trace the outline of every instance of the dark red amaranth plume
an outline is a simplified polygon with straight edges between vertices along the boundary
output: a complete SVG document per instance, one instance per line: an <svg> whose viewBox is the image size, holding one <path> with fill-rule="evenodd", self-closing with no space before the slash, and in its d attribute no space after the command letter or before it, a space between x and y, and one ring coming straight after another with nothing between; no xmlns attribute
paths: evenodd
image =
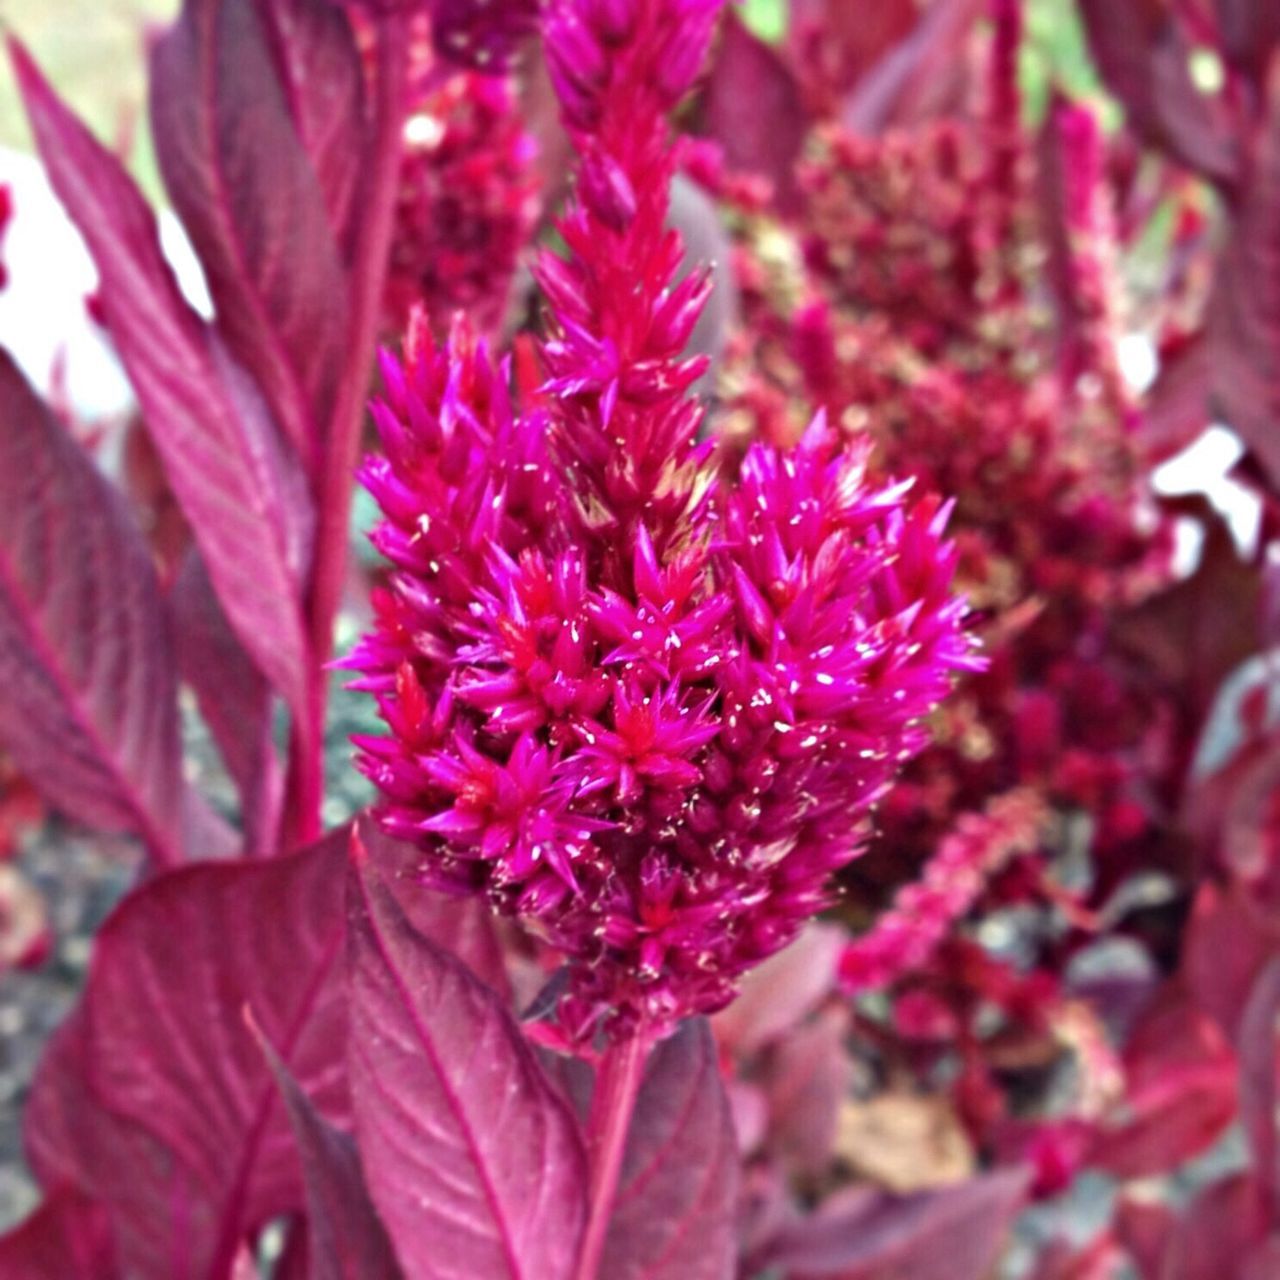
<svg viewBox="0 0 1280 1280"><path fill-rule="evenodd" d="M861 852L869 812L900 766L925 743L921 722L947 690L953 670L975 666L961 601L950 588L956 553L942 535L948 509L932 498L909 501L907 484L870 482L864 445L842 440L820 415L792 450L753 447L729 481L711 443L698 440L704 410L688 391L706 363L682 355L709 289L703 273L676 281L682 246L665 224L673 162L666 118L696 76L719 7L715 0L560 0L545 17L549 65L581 164L577 192L560 227L569 256L544 256L538 274L552 311L543 358L550 376L534 407L521 410L508 395L510 373L462 323L439 349L420 322L410 333L404 365L385 358L386 399L374 411L386 455L367 462L363 478L387 516L374 541L394 567L374 628L347 662L376 696L390 736L360 739L362 766L384 792L383 825L421 847L423 879L456 892L478 893L539 931L571 959L572 988L560 1016L572 1035L605 1021L661 1031L686 1014L723 1006L742 972L785 945L826 901L829 875Z"/></svg>

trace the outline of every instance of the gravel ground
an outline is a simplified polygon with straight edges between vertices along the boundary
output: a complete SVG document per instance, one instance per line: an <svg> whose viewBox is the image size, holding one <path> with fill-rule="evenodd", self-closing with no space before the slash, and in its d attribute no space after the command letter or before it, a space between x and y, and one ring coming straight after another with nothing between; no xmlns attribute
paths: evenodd
<svg viewBox="0 0 1280 1280"><path fill-rule="evenodd" d="M82 984L90 953L92 933L131 884L136 854L129 843L78 834L53 822L30 841L16 864L44 896L55 935L54 952L36 972L12 972L0 979L0 1230L27 1214L38 1196L22 1161L20 1135L21 1107L44 1041L70 1009Z"/></svg>

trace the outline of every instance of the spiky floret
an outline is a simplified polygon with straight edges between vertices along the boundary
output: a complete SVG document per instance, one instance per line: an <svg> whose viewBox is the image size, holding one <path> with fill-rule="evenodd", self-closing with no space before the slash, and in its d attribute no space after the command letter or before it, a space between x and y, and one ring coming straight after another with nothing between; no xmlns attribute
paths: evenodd
<svg viewBox="0 0 1280 1280"><path fill-rule="evenodd" d="M573 984L560 1018L573 1035L603 1020L663 1024L725 1004L742 972L783 946L824 902L829 874L859 853L868 813L900 764L922 745L921 721L947 690L951 671L974 663L961 601L950 592L956 552L943 537L947 510L934 500L909 501L908 486L869 484L863 451L817 419L794 450L752 447L732 480L698 433L702 410L687 390L702 366L681 356L706 291L702 276L675 283L680 243L664 226L671 165L665 116L694 77L717 5L706 0L564 0L548 14L549 60L584 169L562 229L570 257L543 259L540 275L552 308L547 385L523 413L508 396L509 374L461 322L441 349L421 324L410 332L404 365L385 360L386 398L374 411L386 455L366 463L364 481L387 515L374 540L394 567L373 630L348 661L377 696L390 736L361 740L361 765L384 793L383 823L421 848L424 879L452 891L485 893L497 908L530 923L570 958Z"/></svg>

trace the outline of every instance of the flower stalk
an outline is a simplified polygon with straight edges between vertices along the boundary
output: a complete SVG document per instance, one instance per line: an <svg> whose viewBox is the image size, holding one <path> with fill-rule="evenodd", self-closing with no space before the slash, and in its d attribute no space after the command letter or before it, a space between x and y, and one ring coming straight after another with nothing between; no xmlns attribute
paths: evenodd
<svg viewBox="0 0 1280 1280"><path fill-rule="evenodd" d="M632 1117L653 1039L648 1027L640 1025L625 1037L609 1042L598 1066L587 1131L589 1168L588 1215L574 1280L597 1280L622 1167Z"/></svg>
<svg viewBox="0 0 1280 1280"><path fill-rule="evenodd" d="M373 159L351 277L353 287L349 333L350 356L336 392L323 453L326 466L317 480L319 518L308 619L312 663L306 705L296 721L291 742L286 811L286 836L293 845L317 839L322 829L321 812L324 790L324 730L327 701L327 664L332 651L333 627L347 573L351 501L368 382L381 318L395 218L408 96L409 20L403 13L391 12L379 19L377 31L377 95Z"/></svg>

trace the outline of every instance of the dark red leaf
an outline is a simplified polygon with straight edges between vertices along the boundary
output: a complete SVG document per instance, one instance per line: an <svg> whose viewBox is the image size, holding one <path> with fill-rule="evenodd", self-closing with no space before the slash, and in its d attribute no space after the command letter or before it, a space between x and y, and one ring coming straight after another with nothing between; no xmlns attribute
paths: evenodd
<svg viewBox="0 0 1280 1280"><path fill-rule="evenodd" d="M600 1275L602 1280L727 1280L736 1274L736 1216L739 1164L734 1128L712 1038L705 1019L695 1019L655 1049L646 1071L632 1123Z"/></svg>
<svg viewBox="0 0 1280 1280"><path fill-rule="evenodd" d="M1227 1037L1234 1042L1242 1013L1258 973L1280 945L1280 933L1270 934L1256 902L1238 887L1221 888L1209 882L1201 887L1192 910L1184 945L1183 973L1198 1005L1214 1018Z"/></svg>
<svg viewBox="0 0 1280 1280"><path fill-rule="evenodd" d="M1235 1057L1225 1036L1212 1018L1193 1003L1180 982L1168 983L1135 1025L1124 1054L1126 1089L1122 1112L1111 1126L1101 1130L1090 1152L1091 1163L1118 1178L1131 1179L1162 1174L1177 1165L1204 1152L1235 1119L1237 1100Z"/></svg>
<svg viewBox="0 0 1280 1280"><path fill-rule="evenodd" d="M410 845L387 837L373 821L365 819L358 824L359 835L379 875L414 928L457 959L498 995L506 1008L512 1005L512 991L493 916L482 899L451 897L422 884L417 870L422 855Z"/></svg>
<svg viewBox="0 0 1280 1280"><path fill-rule="evenodd" d="M843 930L830 924L811 923L796 941L749 973L742 983L738 998L715 1018L713 1025L718 1039L731 1052L744 1055L753 1053L768 1043L798 1026L835 987L838 959L848 939Z"/></svg>
<svg viewBox="0 0 1280 1280"><path fill-rule="evenodd" d="M1252 1151L1254 1174L1259 1189L1274 1213L1280 1210L1280 1145L1277 1140L1277 1020L1280 1015L1280 956L1270 962L1257 978L1241 1018L1238 1045L1240 1073L1240 1114Z"/></svg>
<svg viewBox="0 0 1280 1280"><path fill-rule="evenodd" d="M358 1141L370 1191L407 1274L441 1280L560 1280L571 1272L585 1213L585 1159L576 1120L546 1079L522 1033L494 994L455 960L415 931L359 846L350 879L349 953L351 1020L348 1059Z"/></svg>
<svg viewBox="0 0 1280 1280"><path fill-rule="evenodd" d="M1264 83L1272 51L1280 44L1280 7L1271 0L1215 0L1222 51L1229 63L1244 70L1258 84Z"/></svg>
<svg viewBox="0 0 1280 1280"><path fill-rule="evenodd" d="M1246 1280L1231 1264L1243 1262L1254 1249L1267 1227L1254 1186L1247 1175L1214 1182L1195 1199L1177 1220L1166 1248L1159 1280L1224 1280L1224 1275L1234 1280Z"/></svg>
<svg viewBox="0 0 1280 1280"><path fill-rule="evenodd" d="M856 133L874 135L892 127L906 127L956 111L964 100L969 60L964 54L976 22L989 9L986 0L935 0L910 35L887 52L849 95L841 110L841 122Z"/></svg>
<svg viewBox="0 0 1280 1280"><path fill-rule="evenodd" d="M64 1190L52 1196L28 1218L0 1239L0 1280L115 1280L121 1274L117 1266L109 1221L103 1210L75 1192Z"/></svg>
<svg viewBox="0 0 1280 1280"><path fill-rule="evenodd" d="M309 1255L314 1262L307 1272L309 1280L399 1280L402 1274L389 1241L369 1197L354 1140L325 1121L275 1050L264 1041L263 1048L287 1109L299 1152L306 1188Z"/></svg>
<svg viewBox="0 0 1280 1280"><path fill-rule="evenodd" d="M261 862L193 867L159 877L127 899L99 933L84 1002L54 1041L40 1070L27 1118L27 1148L34 1168L46 1187L68 1181L107 1207L129 1275L151 1280L221 1280L245 1233L279 1214L303 1209L304 1197L293 1137L264 1056L242 1017L247 1007L323 1115L337 1121L349 1111L343 1065L345 1017L340 960L344 930L342 899L348 834L345 830L296 855Z"/></svg>
<svg viewBox="0 0 1280 1280"><path fill-rule="evenodd" d="M1220 97L1202 92L1191 79L1190 62L1192 46L1184 29L1164 0L1133 0L1119 5L1106 0L1081 0L1080 9L1093 53L1106 84L1124 106L1130 125L1146 143L1169 151L1175 158L1212 180L1230 185L1236 178L1238 163L1236 140Z"/></svg>
<svg viewBox="0 0 1280 1280"><path fill-rule="evenodd" d="M731 169L762 175L771 181L784 208L795 200L795 166L810 123L793 70L777 51L757 38L732 12L726 15L722 37L704 94L704 127L723 148L726 160Z"/></svg>
<svg viewBox="0 0 1280 1280"><path fill-rule="evenodd" d="M921 8L914 0L882 0L870 6L851 5L845 0L793 0L788 43L798 51L805 51L818 60L838 90L848 90L877 65L892 48L908 36L920 20Z"/></svg>
<svg viewBox="0 0 1280 1280"><path fill-rule="evenodd" d="M1195 516L1206 534L1195 572L1115 620L1115 643L1146 663L1168 687L1179 689L1179 711L1185 725L1186 748L1190 752L1226 676L1240 663L1258 651L1260 635L1260 590L1257 572L1240 557L1228 526L1202 494L1178 500L1177 513Z"/></svg>
<svg viewBox="0 0 1280 1280"><path fill-rule="evenodd" d="M345 347L345 281L337 244L317 175L297 134L254 0L186 0L179 20L153 50L151 120L158 160L171 196L201 260L216 309L218 327L238 360L253 374L279 424L302 457L313 463ZM309 92L322 94L326 86L316 82Z"/></svg>
<svg viewBox="0 0 1280 1280"><path fill-rule="evenodd" d="M239 791L246 850L252 853L268 853L282 797L282 773L273 740L274 697L270 686L235 636L214 591L200 555L194 549L188 553L169 593L169 604L174 617L179 670L195 693L200 712Z"/></svg>
<svg viewBox="0 0 1280 1280"><path fill-rule="evenodd" d="M284 94L298 135L319 181L329 218L341 249L348 241L362 179L367 137L364 75L347 11L330 0L256 0L258 12L267 30Z"/></svg>
<svg viewBox="0 0 1280 1280"><path fill-rule="evenodd" d="M1271 81L1267 113L1252 152L1251 168L1244 183L1236 217L1221 254L1211 302L1209 338L1214 375L1213 394L1224 420L1237 431L1271 478L1273 487L1280 484L1280 68Z"/></svg>
<svg viewBox="0 0 1280 1280"><path fill-rule="evenodd" d="M259 666L296 709L302 707L308 654L299 602L307 569L311 516L304 485L247 378L183 300L159 248L153 215L115 157L96 141L53 92L21 45L11 40L10 51L35 136L52 183L87 242L103 283L99 293L106 320L180 504L191 524L216 590L238 635Z"/></svg>
<svg viewBox="0 0 1280 1280"><path fill-rule="evenodd" d="M850 1206L827 1207L780 1234L768 1259L790 1280L985 1280L1013 1219L1023 1201L1028 1178L1021 1169L1007 1169L978 1177L955 1187L900 1198L870 1192L850 1197Z"/></svg>
<svg viewBox="0 0 1280 1280"><path fill-rule="evenodd" d="M1124 1197L1119 1200L1114 1214L1115 1234L1136 1264L1140 1280L1159 1280L1161 1264L1173 1226L1174 1214L1168 1206L1144 1198Z"/></svg>
<svg viewBox="0 0 1280 1280"><path fill-rule="evenodd" d="M1140 439L1154 464L1166 460L1191 444L1211 423L1211 392L1214 374L1210 344L1204 336L1198 336L1175 351L1165 354L1155 381L1147 394L1139 427Z"/></svg>
<svg viewBox="0 0 1280 1280"><path fill-rule="evenodd" d="M769 1144L786 1167L802 1175L819 1176L826 1171L833 1157L841 1104L848 1097L853 1075L853 1063L845 1043L848 1029L843 1012L838 1010L798 1028L779 1041L768 1065L766 1079L769 1113Z"/></svg>
<svg viewBox="0 0 1280 1280"><path fill-rule="evenodd" d="M0 702L0 737L23 773L72 817L91 826L129 830L141 836L159 859L173 862L180 856L182 788L175 663L157 578L141 535L118 494L27 385L6 353L0 351L0 658L5 693Z"/></svg>

